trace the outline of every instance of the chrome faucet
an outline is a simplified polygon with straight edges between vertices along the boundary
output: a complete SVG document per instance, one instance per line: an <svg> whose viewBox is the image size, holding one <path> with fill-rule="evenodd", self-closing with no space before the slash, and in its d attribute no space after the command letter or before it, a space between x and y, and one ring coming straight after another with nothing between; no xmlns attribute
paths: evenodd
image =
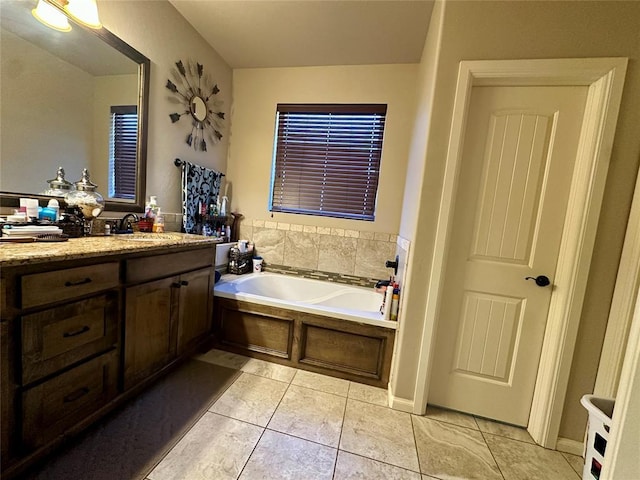
<svg viewBox="0 0 640 480"><path fill-rule="evenodd" d="M134 213L128 213L123 216L116 224L116 233L132 233L132 226L131 221L129 221L130 216L132 218L134 223L136 223L139 221L139 217Z"/></svg>

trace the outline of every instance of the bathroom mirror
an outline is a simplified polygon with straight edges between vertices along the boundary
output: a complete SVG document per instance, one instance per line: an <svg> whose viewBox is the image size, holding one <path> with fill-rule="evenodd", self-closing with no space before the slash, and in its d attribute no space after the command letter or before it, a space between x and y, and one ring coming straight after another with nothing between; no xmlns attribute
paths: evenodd
<svg viewBox="0 0 640 480"><path fill-rule="evenodd" d="M71 32L58 32L38 22L31 13L37 0L1 0L0 5L1 116L0 173L0 194L3 206L17 206L19 197L35 197L48 188L47 180L55 177L58 167L64 167L67 181L74 182L80 179L83 168L88 168L99 193L105 197L106 210L140 212L144 210L146 170L148 96L150 65L149 59L104 28L94 31L70 20ZM123 108L133 109L138 124L128 138L136 148L130 151L130 169L122 174L115 174L113 148L116 133L114 113ZM126 194L121 194L114 179L124 177L129 181Z"/></svg>

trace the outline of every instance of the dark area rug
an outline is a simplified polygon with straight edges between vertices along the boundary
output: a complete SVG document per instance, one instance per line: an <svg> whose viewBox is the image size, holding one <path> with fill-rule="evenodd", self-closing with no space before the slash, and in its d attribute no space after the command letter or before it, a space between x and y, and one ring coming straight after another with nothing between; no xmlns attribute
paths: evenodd
<svg viewBox="0 0 640 480"><path fill-rule="evenodd" d="M65 448L36 470L27 473L23 478L42 480L131 480L144 478L239 375L240 371L196 360L189 360L138 396L75 439Z"/></svg>

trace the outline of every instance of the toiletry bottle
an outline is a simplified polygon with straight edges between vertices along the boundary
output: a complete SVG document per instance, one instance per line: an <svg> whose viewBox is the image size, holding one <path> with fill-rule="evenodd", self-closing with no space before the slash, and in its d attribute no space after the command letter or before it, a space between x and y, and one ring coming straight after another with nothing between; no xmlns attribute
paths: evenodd
<svg viewBox="0 0 640 480"><path fill-rule="evenodd" d="M386 288L384 301L383 320L390 320L391 314L391 308L393 292L393 286L391 280Z"/></svg>
<svg viewBox="0 0 640 480"><path fill-rule="evenodd" d="M222 203L220 209L220 215L222 216L226 216L227 214L227 208L228 198L227 196L223 196L222 199Z"/></svg>
<svg viewBox="0 0 640 480"><path fill-rule="evenodd" d="M154 225L153 223L152 231L155 233L163 233L164 231L164 218L161 212L160 208L157 209L157 214L154 220Z"/></svg>
<svg viewBox="0 0 640 480"><path fill-rule="evenodd" d="M398 316L399 304L399 286L396 282L393 287L393 289L391 309L390 319L396 321L397 321Z"/></svg>
<svg viewBox="0 0 640 480"><path fill-rule="evenodd" d="M157 201L157 197L155 196L150 196L150 199L145 208L145 217L148 218L155 218L157 214L158 210Z"/></svg>
<svg viewBox="0 0 640 480"><path fill-rule="evenodd" d="M51 209L55 212L55 217L54 221L58 221L60 219L59 204L58 200L56 199L50 199L48 203L47 207Z"/></svg>

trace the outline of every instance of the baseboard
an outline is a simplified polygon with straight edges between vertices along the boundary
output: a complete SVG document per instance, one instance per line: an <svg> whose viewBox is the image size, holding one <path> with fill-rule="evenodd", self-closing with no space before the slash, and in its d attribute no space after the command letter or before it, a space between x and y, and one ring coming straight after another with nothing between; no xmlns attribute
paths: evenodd
<svg viewBox="0 0 640 480"><path fill-rule="evenodd" d="M401 411L409 413L414 413L414 403L412 400L396 397L393 393L392 388L390 383L388 389L388 401L389 407L395 410Z"/></svg>
<svg viewBox="0 0 640 480"><path fill-rule="evenodd" d="M559 437L556 446L556 450L567 453L575 455L582 457L584 456L584 444L581 442L567 438Z"/></svg>

